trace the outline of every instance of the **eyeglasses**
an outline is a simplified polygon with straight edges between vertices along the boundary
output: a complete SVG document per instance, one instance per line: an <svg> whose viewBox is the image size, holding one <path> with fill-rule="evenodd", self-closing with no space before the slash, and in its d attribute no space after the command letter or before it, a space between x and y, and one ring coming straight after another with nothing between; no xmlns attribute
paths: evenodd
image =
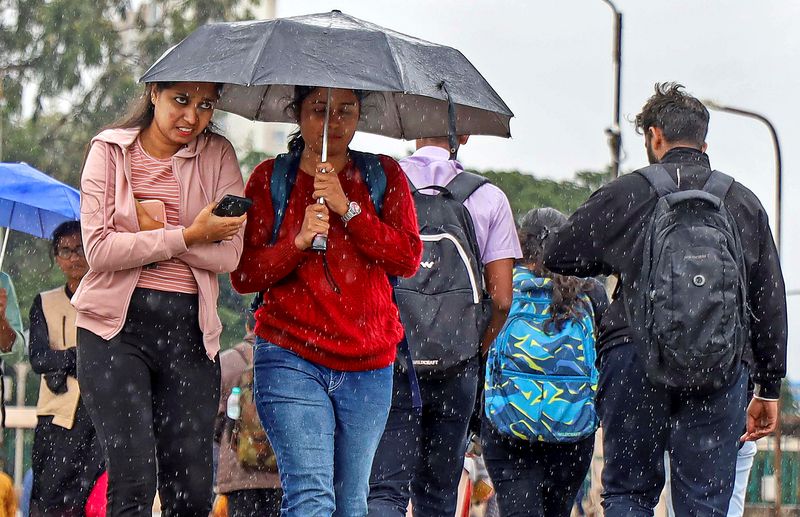
<svg viewBox="0 0 800 517"><path fill-rule="evenodd" d="M63 247L57 248L56 255L60 258L67 259L74 255L80 258L85 258L84 247L80 245L74 248Z"/></svg>

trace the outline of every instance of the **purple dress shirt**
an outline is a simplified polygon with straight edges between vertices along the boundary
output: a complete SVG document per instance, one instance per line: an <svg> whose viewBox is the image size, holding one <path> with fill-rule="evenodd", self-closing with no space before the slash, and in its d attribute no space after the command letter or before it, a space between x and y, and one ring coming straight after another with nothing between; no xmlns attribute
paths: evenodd
<svg viewBox="0 0 800 517"><path fill-rule="evenodd" d="M481 255L481 259L484 265L497 260L510 258L517 259L522 257L521 250L511 209L506 196L499 188L491 184L487 184L478 188L464 203L472 218ZM449 151L435 146L426 146L418 149L415 153L399 162L410 181L418 189L431 185L446 186L456 175L464 170L459 161L449 160ZM436 194L434 190L429 194Z"/></svg>

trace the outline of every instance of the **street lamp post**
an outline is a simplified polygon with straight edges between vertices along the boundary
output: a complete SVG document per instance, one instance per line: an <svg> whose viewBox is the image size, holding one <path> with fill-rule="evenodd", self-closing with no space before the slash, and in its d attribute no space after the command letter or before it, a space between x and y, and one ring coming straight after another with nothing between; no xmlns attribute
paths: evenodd
<svg viewBox="0 0 800 517"><path fill-rule="evenodd" d="M612 153L611 174L612 180L619 176L621 150L622 144L620 125L621 71L622 31L622 14L611 0L601 0L605 3L613 10L615 22L614 25L614 43L613 52L614 74L615 78L614 85L614 116L612 126L606 129L606 133L608 137L608 142Z"/></svg>
<svg viewBox="0 0 800 517"><path fill-rule="evenodd" d="M715 110L756 119L766 125L770 133L773 143L775 155L775 243L780 257L781 251L781 237L782 225L781 221L782 193L782 163L780 146L777 132L771 121L761 114L743 109L719 104L713 101L703 101L706 107ZM774 505L775 515L781 515L782 495L782 456L780 407L779 401L778 417L774 434L776 446L773 465L775 481L775 500Z"/></svg>

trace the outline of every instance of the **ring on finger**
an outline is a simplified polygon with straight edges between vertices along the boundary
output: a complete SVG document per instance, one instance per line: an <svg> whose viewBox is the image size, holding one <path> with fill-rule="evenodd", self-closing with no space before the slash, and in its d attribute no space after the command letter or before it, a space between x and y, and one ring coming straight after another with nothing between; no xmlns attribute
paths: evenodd
<svg viewBox="0 0 800 517"><path fill-rule="evenodd" d="M324 218L323 214L319 213L316 214L317 219L322 220Z"/></svg>

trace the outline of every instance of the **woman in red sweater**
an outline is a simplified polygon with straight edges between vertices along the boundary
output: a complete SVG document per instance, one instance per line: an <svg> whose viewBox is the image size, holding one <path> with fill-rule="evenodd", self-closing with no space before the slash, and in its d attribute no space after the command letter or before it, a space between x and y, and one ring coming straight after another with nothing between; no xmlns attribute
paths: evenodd
<svg viewBox="0 0 800 517"><path fill-rule="evenodd" d="M276 214L271 187L276 160L267 160L256 167L244 191L254 202L249 212L241 261L231 280L238 292L263 292L263 303L256 313L255 394L258 410L276 453L284 492L284 507L288 516L362 516L367 514L368 480L374 453L384 428L391 401L392 369L396 348L404 333L393 300L389 276L413 276L419 264L421 249L413 203L407 182L398 163L385 155L369 156L371 164L379 160L386 182L382 198L379 194L377 211L365 176L348 148L361 115L361 92L334 88L331 98L327 162L321 163L322 136L326 107L327 88L297 87L291 109L300 124L289 145L292 168L278 167L278 173L295 177L288 198L276 238L272 237ZM316 234L327 235L327 251L320 253L309 249Z"/></svg>

